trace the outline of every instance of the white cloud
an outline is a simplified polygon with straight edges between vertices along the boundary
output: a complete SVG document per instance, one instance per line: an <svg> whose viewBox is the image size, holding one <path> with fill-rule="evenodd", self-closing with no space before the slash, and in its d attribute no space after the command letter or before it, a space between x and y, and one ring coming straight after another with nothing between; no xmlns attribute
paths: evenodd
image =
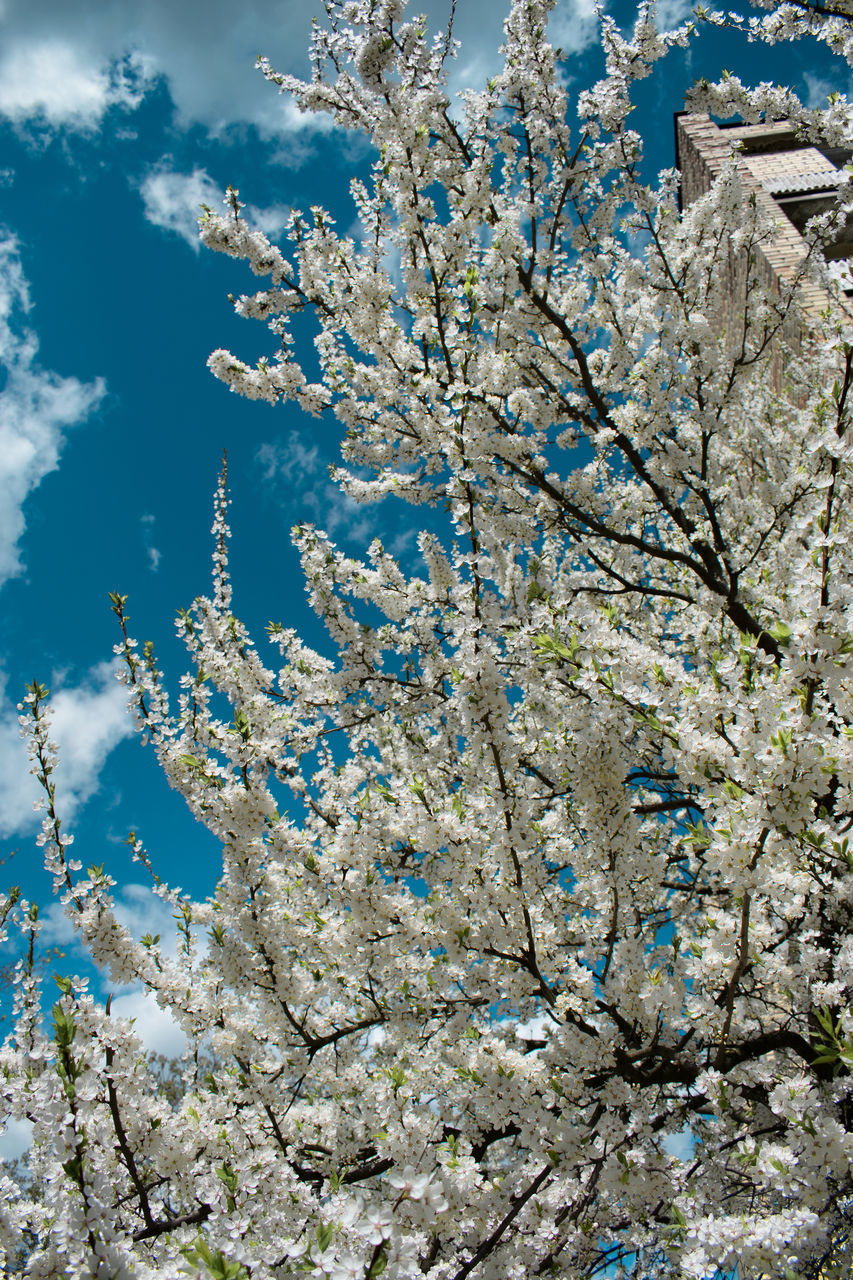
<svg viewBox="0 0 853 1280"><path fill-rule="evenodd" d="M38 342L35 334L21 322L30 307L28 288L21 265L17 240L8 234L0 239L0 366L6 370L6 384L0 402L0 585L21 571L18 544L25 527L24 502L46 474L57 467L67 430L83 421L95 410L106 391L102 378L86 384L75 378L59 376L40 367L37 361Z"/></svg>
<svg viewBox="0 0 853 1280"><path fill-rule="evenodd" d="M52 696L53 732L60 751L62 774L58 779L59 800L77 806L94 793L98 784L97 775L108 754L117 743L135 732L133 723L127 709L127 689L115 679L115 663L102 662L90 670L84 682L74 687L62 687Z"/></svg>
<svg viewBox="0 0 853 1280"><path fill-rule="evenodd" d="M160 935L163 953L172 956L177 952L179 934L173 908L154 893L150 884L129 883L122 886L120 892L115 901L114 913L119 923L125 926L137 940L148 934L152 936Z"/></svg>
<svg viewBox="0 0 853 1280"><path fill-rule="evenodd" d="M121 63L98 65L93 63L87 49L59 40L37 38L28 42L10 42L0 56L0 112L16 123L36 119L53 126L64 124L85 132L94 128L109 107L118 104L132 108L139 100L145 83L140 66Z"/></svg>
<svg viewBox="0 0 853 1280"><path fill-rule="evenodd" d="M673 30L693 16L696 5L696 0L658 0L656 7L658 28L662 30Z"/></svg>
<svg viewBox="0 0 853 1280"><path fill-rule="evenodd" d="M30 1146L33 1126L30 1122L24 1119L20 1120L9 1119L0 1137L0 1161L14 1161L26 1152Z"/></svg>
<svg viewBox="0 0 853 1280"><path fill-rule="evenodd" d="M140 186L146 218L152 223L180 236L197 252L200 247L198 221L202 204L217 208L222 198L221 190L212 180L204 169L195 168L191 173L181 173L160 167L149 173Z"/></svg>
<svg viewBox="0 0 853 1280"><path fill-rule="evenodd" d="M215 134L237 123L254 123L267 137L285 133L295 140L295 151L282 153L282 163L300 163L306 131L329 127L325 117L303 117L288 99L279 97L254 68L257 53L265 53L277 69L309 75L308 53L312 17L324 18L321 0L242 0L237 6L230 0L114 0L38 0L8 0L0 15L0 110L17 123L39 118L54 126L91 130L112 105L134 106L144 89L164 80L176 107L179 127L200 124ZM462 57L451 69L451 88L475 87L497 68L508 1L466 0L457 7L454 36L463 43ZM583 50L594 41L597 29L590 0L559 0L551 20L551 39L567 52ZM410 12L426 11L432 31L439 32L446 26L451 0L412 0Z"/></svg>
<svg viewBox="0 0 853 1280"><path fill-rule="evenodd" d="M216 184L205 169L196 168L190 173L182 173L171 168L167 159L147 174L140 186L146 218L152 223L178 235L197 253L200 247L198 221L202 204L221 211L225 186ZM290 212L288 206L276 205L261 209L248 204L241 214L250 223L273 239L283 230Z"/></svg>
<svg viewBox="0 0 853 1280"><path fill-rule="evenodd" d="M555 1025L553 1018L546 1014L539 1014L515 1025L515 1038L525 1041L547 1040L548 1036L553 1032Z"/></svg>
<svg viewBox="0 0 853 1280"><path fill-rule="evenodd" d="M179 125L199 123L216 133L234 122L252 122L269 134L281 129L282 103L254 69L257 54L264 50L293 69L306 70L312 11L323 12L302 0L243 0L236 6L229 0L111 0L75 0L74 5L65 0L8 0L0 17L0 110L14 122L36 121L77 130L91 130L114 105L133 107L145 89L164 79L177 109ZM290 112L285 128L305 126Z"/></svg>
<svg viewBox="0 0 853 1280"><path fill-rule="evenodd" d="M291 207L284 204L278 203L273 205L262 208L252 205L247 205L244 214L248 221L271 239L276 240L281 234L287 224L292 212Z"/></svg>
<svg viewBox="0 0 853 1280"><path fill-rule="evenodd" d="M116 681L114 663L104 662L94 666L80 683L74 686L61 685L52 693L51 704L53 711L52 736L58 746L60 756L55 778L57 786L57 808L65 824L98 789L100 772L110 751L123 739L135 731L127 709L127 690ZM32 810L34 801L41 798L41 790L31 773L25 743L20 737L16 711L10 701L0 712L0 836L5 837L31 830L38 825L39 815Z"/></svg>
<svg viewBox="0 0 853 1280"><path fill-rule="evenodd" d="M137 942L147 934L161 937L160 946L164 955L173 956L177 953L179 935L172 908L154 893L150 884L129 883L115 889L113 911L118 922L127 928ZM73 945L80 939L72 918L58 901L53 901L42 914L41 940L47 945L64 947Z"/></svg>
<svg viewBox="0 0 853 1280"><path fill-rule="evenodd" d="M146 1049L170 1057L180 1056L186 1048L187 1042L186 1036L169 1012L161 1008L150 993L143 990L119 996L112 1000L111 1011L117 1018L134 1018L134 1029Z"/></svg>
<svg viewBox="0 0 853 1280"><path fill-rule="evenodd" d="M684 1128L680 1132L667 1134L663 1141L663 1147L666 1152L682 1162L690 1161L693 1157L696 1144L695 1138L689 1128Z"/></svg>
<svg viewBox="0 0 853 1280"><path fill-rule="evenodd" d="M111 1011L115 1017L135 1020L135 1030L148 1051L173 1056L181 1054L186 1046L185 1034L172 1016L158 1005L153 995L138 986L115 993L115 985L105 978L104 987L114 993L111 1002ZM179 935L172 907L155 895L150 884L128 883L115 890L113 911L118 922L125 927L138 942L144 935L160 936L159 946L165 956L175 957L179 943ZM42 914L41 940L45 945L83 949L71 915L58 902L53 901ZM200 953L206 949L207 940L194 929Z"/></svg>
<svg viewBox="0 0 853 1280"><path fill-rule="evenodd" d="M562 49L564 55L579 54L596 43L599 31L599 21L596 13L594 0L558 0L548 25L548 37L553 46ZM672 3L672 0L663 0L663 3Z"/></svg>
<svg viewBox="0 0 853 1280"><path fill-rule="evenodd" d="M807 88L807 99L806 104L809 109L816 109L826 107L828 97L835 91L839 90L843 86L807 71L803 75Z"/></svg>

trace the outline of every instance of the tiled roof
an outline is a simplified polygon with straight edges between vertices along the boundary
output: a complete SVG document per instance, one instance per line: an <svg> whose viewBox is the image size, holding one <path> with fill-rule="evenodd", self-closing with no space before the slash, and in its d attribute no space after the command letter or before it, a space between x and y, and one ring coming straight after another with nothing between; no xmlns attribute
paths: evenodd
<svg viewBox="0 0 853 1280"><path fill-rule="evenodd" d="M797 174L786 173L766 178L762 183L763 189L773 196L831 190L837 187L844 178L839 170L826 168L820 171Z"/></svg>

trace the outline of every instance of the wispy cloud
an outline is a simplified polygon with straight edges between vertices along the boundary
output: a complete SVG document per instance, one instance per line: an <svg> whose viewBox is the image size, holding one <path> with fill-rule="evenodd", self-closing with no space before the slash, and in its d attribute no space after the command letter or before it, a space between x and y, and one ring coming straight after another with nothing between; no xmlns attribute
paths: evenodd
<svg viewBox="0 0 853 1280"><path fill-rule="evenodd" d="M262 470L263 480L281 505L289 520L316 524L332 537L347 537L362 543L370 541L377 532L376 509L360 504L341 492L329 477L329 461L321 453L317 445L307 445L294 433L280 441L262 444L255 455Z"/></svg>
<svg viewBox="0 0 853 1280"><path fill-rule="evenodd" d="M329 475L329 460L316 444L308 445L295 433L283 439L261 445L255 455L265 485L289 521L314 524L335 539L349 539L362 547L378 535L393 555L404 556L414 548L417 531L410 526L388 536L388 508L385 502L360 504L338 488Z"/></svg>
<svg viewBox="0 0 853 1280"><path fill-rule="evenodd" d="M174 170L167 159L146 175L140 185L146 219L153 224L178 235L197 253L200 247L198 220L203 205L220 210L226 184L216 184L204 168L196 168L188 173ZM273 239L280 234L286 223L290 212L289 207L279 204L265 208L249 205L241 212L245 220Z"/></svg>
<svg viewBox="0 0 853 1280"><path fill-rule="evenodd" d="M142 515L141 520L144 544L148 556L150 569L154 573L158 572L161 559L161 552L153 543L153 527L157 518L151 513Z"/></svg>
<svg viewBox="0 0 853 1280"><path fill-rule="evenodd" d="M841 83L835 82L806 71L803 76L807 87L807 97L806 104L809 109L818 109L826 106L828 97L835 91L846 88L846 77L841 77Z"/></svg>
<svg viewBox="0 0 853 1280"><path fill-rule="evenodd" d="M106 392L102 378L86 384L75 378L59 376L40 367L37 359L38 339L23 320L30 308L28 288L21 264L16 237L0 234L0 367L6 372L6 383L0 402L0 585L22 571L19 542L25 528L24 502L46 474L57 467L67 430L84 421L97 407Z"/></svg>
<svg viewBox="0 0 853 1280"><path fill-rule="evenodd" d="M328 462L322 458L317 444L307 445L295 434L284 440L264 443L257 450L256 458L261 467L263 480L267 482L281 481L297 481L302 485L308 479L328 471Z"/></svg>
<svg viewBox="0 0 853 1280"><path fill-rule="evenodd" d="M695 1150L696 1141L689 1128L685 1128L677 1133L668 1134L664 1137L663 1146L666 1152L682 1162L691 1161Z"/></svg>
<svg viewBox="0 0 853 1280"><path fill-rule="evenodd" d="M55 778L57 786L57 806L64 823L98 790L101 771L108 755L117 744L135 731L127 709L127 692L115 679L115 664L104 662L94 666L78 685L60 684L52 694L52 736L58 746L60 759ZM38 826L39 816L33 809L34 801L41 799L41 790L31 772L25 744L21 738L13 701L9 698L0 709L0 836L7 837L31 831Z"/></svg>

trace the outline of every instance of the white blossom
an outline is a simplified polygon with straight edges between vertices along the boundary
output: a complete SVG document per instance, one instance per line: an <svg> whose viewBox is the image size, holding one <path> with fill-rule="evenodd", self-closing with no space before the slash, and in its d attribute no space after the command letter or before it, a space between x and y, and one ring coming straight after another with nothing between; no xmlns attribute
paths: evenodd
<svg viewBox="0 0 853 1280"><path fill-rule="evenodd" d="M32 1277L278 1278L492 1280L630 1272L639 1277L814 1274L841 1261L852 1208L853 686L849 431L853 330L838 294L820 317L800 308L812 280L833 291L821 254L851 209L846 187L833 214L811 225L802 273L776 288L760 261L775 231L745 190L733 155L705 195L679 213L672 171L642 183L642 138L628 127L636 86L694 38L694 22L663 33L646 5L629 32L603 17L604 78L576 94L548 42L546 0L512 0L501 71L485 89L451 105L445 84L450 32L431 37L399 0L329 1L327 24L315 27L311 83L260 68L298 103L370 138L377 163L351 191L365 237L356 245L321 207L292 215L280 247L245 224L236 190L200 226L203 243L245 263L264 286L234 302L239 314L260 321L274 348L252 366L219 349L209 368L236 393L338 418L344 439L336 481L353 501L393 497L427 518L411 570L376 542L355 558L309 524L292 534L327 644L313 650L287 625L273 625L263 652L232 612L225 468L215 500L213 590L177 619L191 669L175 687L127 632L126 598L113 594L129 705L167 778L223 849L215 892L192 902L135 834L132 852L177 923L177 948L117 920L110 875L76 861L57 806L47 690L34 683L20 709L44 797L41 845L59 900L112 983L138 983L183 1029L188 1053L163 1073L132 1029L70 974L43 1004L39 911L14 892L0 898L0 932L22 955L13 972L14 1028L0 1050L3 1115L33 1125L28 1178L0 1177L0 1260ZM853 147L847 99L807 111L787 88L727 78L695 88L692 105L722 115L780 118L823 147ZM845 58L853 46L844 14L787 5L703 19L754 40L817 39ZM721 325L734 287L729 263L743 268L736 335ZM309 324L320 374L302 368L296 335Z"/></svg>

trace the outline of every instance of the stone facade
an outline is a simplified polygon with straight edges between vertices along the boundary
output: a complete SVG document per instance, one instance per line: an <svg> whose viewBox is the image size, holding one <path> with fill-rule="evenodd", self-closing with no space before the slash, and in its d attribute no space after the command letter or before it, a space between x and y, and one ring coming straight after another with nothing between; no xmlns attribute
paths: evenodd
<svg viewBox="0 0 853 1280"><path fill-rule="evenodd" d="M684 208L707 191L734 150L739 154L738 168L744 190L751 193L777 232L759 253L766 284L775 290L781 282L795 279L807 252L800 230L809 216L830 207L841 178L839 167L849 159L849 154L803 146L785 122L719 127L707 115L681 114L676 117L677 165L681 172L681 202ZM735 335L745 287L745 266L732 254L729 261L730 287L726 292L726 314L720 318L725 329ZM798 290L802 317L806 322L834 304L829 294L812 280L801 280ZM853 319L853 282L846 259L853 253L853 238L848 229L828 256L838 258L838 282L849 290L846 305ZM791 316L785 326L784 337L797 349L802 333L802 320Z"/></svg>

